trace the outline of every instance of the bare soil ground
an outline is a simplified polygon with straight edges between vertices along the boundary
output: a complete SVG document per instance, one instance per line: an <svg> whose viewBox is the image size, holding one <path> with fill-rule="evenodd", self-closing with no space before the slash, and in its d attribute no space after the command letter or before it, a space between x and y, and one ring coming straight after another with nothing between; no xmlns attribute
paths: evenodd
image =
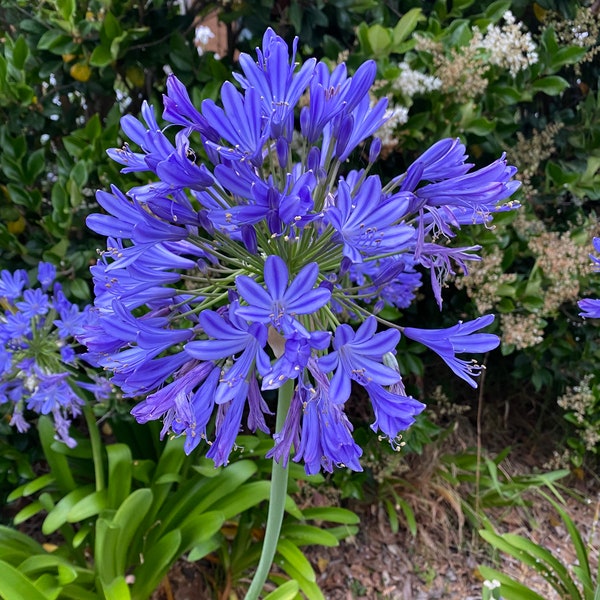
<svg viewBox="0 0 600 600"><path fill-rule="evenodd" d="M505 555L494 555L472 527L460 517L460 510L453 502L453 496L443 491L443 487L431 488L431 482L423 484L420 498L413 498L418 524L418 535L414 536L401 524L397 533L392 532L388 516L381 502L366 503L354 502L348 506L361 517L360 532L333 548L311 547L306 552L317 574L317 581L327 600L481 600L483 580L477 569L480 564L491 566L520 582L528 585L546 600L564 600L534 570L526 568L517 560ZM551 506L534 496L530 506L497 508L487 512L499 533L509 532L518 534L543 545L568 567L575 565L575 552L563 524ZM234 600L243 597L243 590L227 590L225 594L212 592L207 582L210 578L211 563L205 561L194 565L180 560L154 595L153 600ZM592 567L597 564L600 541L600 490L594 478L589 478L590 483L572 482L579 490L579 498L567 497L568 512L589 546ZM525 472L529 460L519 464L518 457L509 464L517 472ZM325 501L317 491L311 501L318 505Z"/></svg>
<svg viewBox="0 0 600 600"><path fill-rule="evenodd" d="M546 600L563 600L541 576L515 559L505 555L494 558L480 540L466 540L462 547L446 547L442 541L432 547L435 533L430 531L430 538L426 541L420 536L414 537L407 531L391 532L385 511L379 506L362 507L360 531L356 537L345 541L335 548L314 547L307 552L317 574L317 581L327 600L481 600L482 580L477 568L480 563L492 566L521 583L525 583ZM536 515L537 526L533 530L530 517L515 508L504 516L499 531L517 533L545 546L567 566L575 565L575 554L565 529L553 511L546 506L540 505L529 510ZM244 597L242 592L229 591L227 597L214 593L207 584L207 564L178 561L152 600L231 600ZM584 536L592 553L591 565L597 564L600 535L598 524L598 512L600 500L597 496L594 502L585 503L572 499L568 501L570 515Z"/></svg>

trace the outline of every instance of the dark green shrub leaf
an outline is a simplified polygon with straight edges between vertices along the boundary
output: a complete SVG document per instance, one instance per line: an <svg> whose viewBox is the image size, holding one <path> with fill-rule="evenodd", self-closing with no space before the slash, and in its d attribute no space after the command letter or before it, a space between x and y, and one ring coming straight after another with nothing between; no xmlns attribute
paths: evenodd
<svg viewBox="0 0 600 600"><path fill-rule="evenodd" d="M535 91L544 93L548 95L555 96L561 94L565 89L569 87L569 83L563 78L559 76L548 76L537 80L532 83L532 87Z"/></svg>
<svg viewBox="0 0 600 600"><path fill-rule="evenodd" d="M412 8L402 16L392 31L393 42L394 46L398 46L402 42L404 42L415 29L417 25L420 21L425 20L421 8Z"/></svg>
<svg viewBox="0 0 600 600"><path fill-rule="evenodd" d="M106 46L102 45L97 45L94 49L90 57L89 62L90 66L100 67L104 67L110 64L113 60L110 48Z"/></svg>
<svg viewBox="0 0 600 600"><path fill-rule="evenodd" d="M25 40L23 36L19 36L15 42L14 46L12 50L12 63L18 70L23 69L29 53L29 49Z"/></svg>

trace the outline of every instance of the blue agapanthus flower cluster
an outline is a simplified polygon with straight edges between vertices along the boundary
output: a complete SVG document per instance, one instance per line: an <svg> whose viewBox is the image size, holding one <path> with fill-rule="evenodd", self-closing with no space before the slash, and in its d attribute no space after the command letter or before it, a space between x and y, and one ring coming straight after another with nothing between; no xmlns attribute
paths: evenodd
<svg viewBox="0 0 600 600"><path fill-rule="evenodd" d="M84 401L79 390L86 389L92 392L97 400L104 400L110 392L110 383L100 378L94 383L76 380L81 373L77 351L76 335L82 334L92 315L89 306L82 310L67 299L59 283L55 282L56 270L52 264L42 262L38 265L36 286L31 286L27 272L23 269L12 272L3 269L0 274L0 337L2 344L0 351L0 409L7 408L10 415L10 424L22 433L29 429L28 414L49 415L53 418L57 439L72 447L76 444L69 432L71 419L80 414Z"/></svg>
<svg viewBox="0 0 600 600"><path fill-rule="evenodd" d="M272 433L275 443L270 455L285 465L290 455L312 473L342 465L359 471L361 450L354 440L346 411L353 383L363 386L374 408L373 428L393 444L424 406L406 393L394 354L402 332L376 316L385 304L408 307L421 283L420 272L428 269L438 305L446 276L477 258L478 247L451 247L447 243L463 225L490 222L493 213L515 207L507 200L518 186L503 156L485 168L473 170L460 140L446 139L434 144L404 173L385 183L370 172L382 145L377 137L366 143L386 120L386 100L372 101L369 92L376 75L376 63L368 60L350 77L343 63L333 69L313 58L299 64L296 40L291 48L269 29L255 59L242 53L236 83L223 83L219 104L208 98L195 108L182 82L169 76L162 117L169 125L162 129L152 107L144 104L140 121L129 114L122 119L122 129L134 144L109 151L112 158L144 182L124 193L115 188L97 193L105 213L90 215L87 225L109 241L93 269L97 321L81 336L94 362L113 373L112 381L129 397L145 396L131 412L140 423L162 418L164 434L185 435L185 451L190 452L204 440L216 465L226 464L241 427ZM480 368L475 362L455 358L458 353L487 351L498 345L498 337L478 331L493 321L491 315L444 330L403 329L405 335L435 350L458 376L474 386ZM295 388L282 430L270 432L264 416L271 411L262 392L279 388L291 379ZM347 158L358 149L364 169L348 169Z"/></svg>
<svg viewBox="0 0 600 600"><path fill-rule="evenodd" d="M585 298L579 301L578 305L581 310L580 315L585 318L600 318L600 299ZM591 254L590 257L594 266L594 270L600 271L600 258ZM600 253L600 237L594 237L592 241L594 249L597 253Z"/></svg>

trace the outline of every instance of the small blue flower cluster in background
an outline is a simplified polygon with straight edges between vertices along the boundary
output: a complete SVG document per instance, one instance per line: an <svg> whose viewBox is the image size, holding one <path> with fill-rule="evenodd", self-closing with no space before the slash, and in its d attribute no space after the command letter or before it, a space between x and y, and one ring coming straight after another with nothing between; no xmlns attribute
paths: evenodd
<svg viewBox="0 0 600 600"><path fill-rule="evenodd" d="M10 423L20 432L28 431L30 424L26 418L27 411L41 415L51 415L56 429L56 438L71 447L75 446L75 440L68 434L72 418L80 414L84 401L79 390L86 389L92 392L97 400L104 400L110 392L111 384L100 378L94 383L75 380L81 374L76 349L78 345L75 336L83 333L84 327L92 314L89 306L82 310L67 300L59 283L55 282L56 270L52 264L41 262L38 266L37 279L39 286L31 287L26 270L17 270L12 273L4 269L0 274L0 337L2 344L0 351L0 407L8 407L11 416Z"/></svg>
<svg viewBox="0 0 600 600"><path fill-rule="evenodd" d="M410 305L421 282L420 270L428 270L439 307L445 278L477 257L478 246L453 248L447 244L463 225L488 223L494 213L518 206L508 200L519 185L503 156L483 169L473 170L460 140L446 139L434 144L404 173L385 183L370 173L382 145L377 137L366 143L386 120L386 99L372 102L369 91L376 77L376 63L368 60L350 77L343 63L332 69L313 58L298 64L296 39L291 52L284 40L268 29L256 59L242 53L237 85L227 82L221 87L220 106L208 98L196 109L181 81L169 76L162 117L169 126L162 130L151 107L144 103L141 121L128 114L121 121L124 133L136 144L108 151L126 172L146 173L147 182L124 193L115 188L97 193L103 213L88 216L88 227L109 239L93 271L96 321L78 338L88 346L89 359L113 374L112 381L129 397L145 396L131 411L140 423L162 418L164 434L185 435L185 450L189 453L204 440L216 465L226 464L242 424L273 434L275 444L270 454L275 460L303 462L309 474L343 465L359 471L361 453L345 411L353 382L364 387L374 409L373 429L396 445L399 433L409 427L425 406L405 393L395 354L402 330L377 316L386 303L401 309ZM456 353L486 352L499 344L497 336L477 332L494 319L490 316L444 330L403 329L405 335L435 350L457 375L473 385L480 368L475 362L457 359ZM294 393L281 431L270 432L265 417L270 411L261 391L278 389L292 379ZM348 169L347 158L358 150L365 169Z"/></svg>
<svg viewBox="0 0 600 600"><path fill-rule="evenodd" d="M578 313L585 318L600 318L600 299L585 298L579 301L578 305L582 312ZM592 259L595 271L600 271L600 258L590 254L590 258ZM600 237L593 237L593 247L596 252L600 253Z"/></svg>

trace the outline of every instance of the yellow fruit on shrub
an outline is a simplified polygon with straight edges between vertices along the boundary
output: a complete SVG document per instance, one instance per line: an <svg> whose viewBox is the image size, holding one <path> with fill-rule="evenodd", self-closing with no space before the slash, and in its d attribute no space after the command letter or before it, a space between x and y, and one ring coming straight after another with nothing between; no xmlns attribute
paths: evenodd
<svg viewBox="0 0 600 600"><path fill-rule="evenodd" d="M77 63L72 65L69 72L72 78L76 80L81 82L85 82L89 80L91 76L92 71L89 65L82 63Z"/></svg>
<svg viewBox="0 0 600 600"><path fill-rule="evenodd" d="M18 235L22 233L25 229L26 225L26 220L21 214L18 219L13 221L7 221L7 228L9 232L14 235Z"/></svg>
<svg viewBox="0 0 600 600"><path fill-rule="evenodd" d="M140 88L144 86L145 80L145 76L144 72L142 68L136 65L132 65L126 68L126 77L129 82L135 87Z"/></svg>

